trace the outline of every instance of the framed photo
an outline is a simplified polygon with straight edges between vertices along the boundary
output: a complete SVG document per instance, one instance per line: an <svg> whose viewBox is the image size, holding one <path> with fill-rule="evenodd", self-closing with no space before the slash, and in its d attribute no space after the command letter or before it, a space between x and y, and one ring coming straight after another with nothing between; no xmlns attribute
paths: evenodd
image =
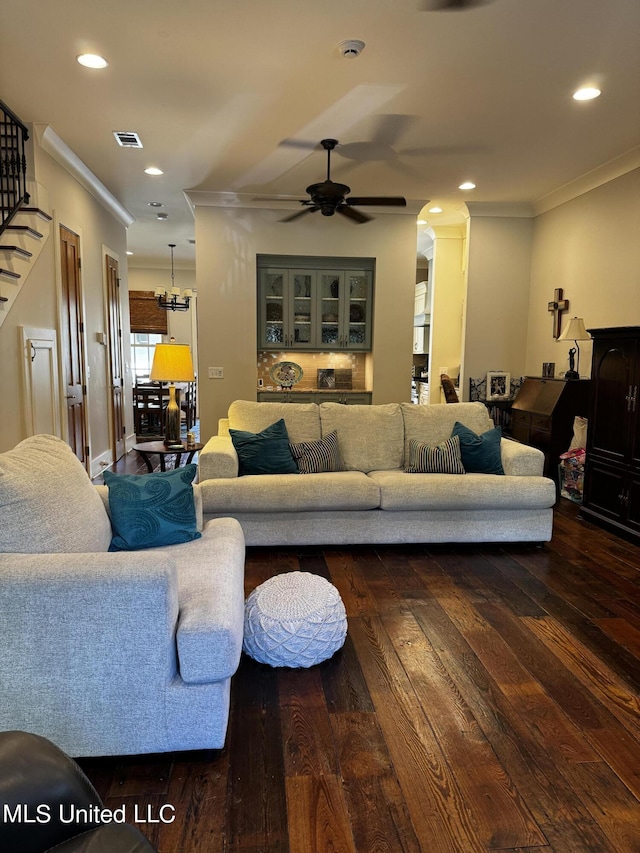
<svg viewBox="0 0 640 853"><path fill-rule="evenodd" d="M506 372L496 371L487 373L486 384L486 399L491 400L508 399L510 396L510 373Z"/></svg>

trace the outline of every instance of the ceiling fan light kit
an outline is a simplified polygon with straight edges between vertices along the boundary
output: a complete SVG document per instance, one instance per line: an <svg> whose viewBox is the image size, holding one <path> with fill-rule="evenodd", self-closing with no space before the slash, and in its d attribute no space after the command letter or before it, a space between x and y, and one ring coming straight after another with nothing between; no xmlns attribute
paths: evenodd
<svg viewBox="0 0 640 853"><path fill-rule="evenodd" d="M389 197L385 196L375 197L347 197L351 190L349 186L332 181L330 177L330 162L331 152L339 144L337 140L328 138L321 140L320 144L327 153L327 176L325 181L310 185L305 189L311 198L299 201L305 208L285 218L281 222L288 222L293 221L306 214L319 211L325 216L331 216L337 212L358 224L362 224L371 220L371 217L355 209L354 205L397 206L406 206L406 199L402 197Z"/></svg>

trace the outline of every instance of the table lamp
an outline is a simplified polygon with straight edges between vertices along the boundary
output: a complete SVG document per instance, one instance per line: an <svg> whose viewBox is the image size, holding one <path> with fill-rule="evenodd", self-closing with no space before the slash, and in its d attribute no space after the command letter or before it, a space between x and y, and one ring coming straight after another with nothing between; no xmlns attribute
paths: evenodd
<svg viewBox="0 0 640 853"><path fill-rule="evenodd" d="M577 364L574 369L574 357L575 351L572 347L569 351L569 369L565 374L565 378L576 380L580 378L579 369L579 359L580 353L578 344L578 340L590 340L591 336L586 329L582 318L574 317L570 319L569 323L562 333L558 338L558 341L567 340L573 340L576 345L577 355Z"/></svg>
<svg viewBox="0 0 640 853"><path fill-rule="evenodd" d="M176 393L175 382L189 382L195 379L190 349L188 345L172 343L168 344L156 344L153 361L150 373L150 379L154 381L169 381L169 401L165 415L165 445L181 444L180 427L180 409L176 400Z"/></svg>

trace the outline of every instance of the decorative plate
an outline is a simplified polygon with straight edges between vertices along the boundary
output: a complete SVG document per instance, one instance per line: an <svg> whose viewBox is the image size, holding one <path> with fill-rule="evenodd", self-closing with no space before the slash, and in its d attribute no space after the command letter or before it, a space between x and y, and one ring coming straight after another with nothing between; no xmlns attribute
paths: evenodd
<svg viewBox="0 0 640 853"><path fill-rule="evenodd" d="M282 387L291 387L302 379L303 375L303 369L297 364L292 362L286 361L277 363L270 369L270 376L276 383Z"/></svg>

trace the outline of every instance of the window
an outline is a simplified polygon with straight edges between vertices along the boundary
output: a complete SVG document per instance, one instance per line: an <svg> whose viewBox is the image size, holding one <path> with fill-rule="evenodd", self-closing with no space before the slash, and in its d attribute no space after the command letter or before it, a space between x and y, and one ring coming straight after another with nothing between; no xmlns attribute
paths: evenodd
<svg viewBox="0 0 640 853"><path fill-rule="evenodd" d="M148 378L153 360L155 345L163 342L163 336L159 334L155 334L136 332L131 333L131 349L134 380L138 380L143 377Z"/></svg>

